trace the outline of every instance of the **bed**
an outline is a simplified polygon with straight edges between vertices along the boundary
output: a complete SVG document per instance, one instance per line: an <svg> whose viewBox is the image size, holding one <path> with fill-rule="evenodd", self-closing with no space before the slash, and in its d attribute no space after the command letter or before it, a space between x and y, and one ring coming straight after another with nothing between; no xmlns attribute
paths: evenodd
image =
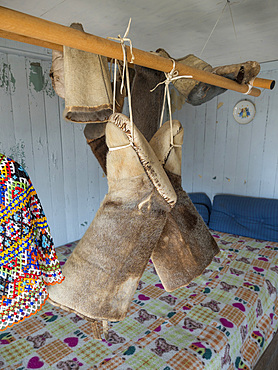
<svg viewBox="0 0 278 370"><path fill-rule="evenodd" d="M220 252L202 274L187 286L168 294L164 289L150 260L139 284L127 317L124 321L110 324L109 336L108 340L97 341L92 338L90 324L73 313L68 313L47 303L38 313L12 328L0 333L0 368L8 370L41 369L121 369L125 370L146 369L157 369L161 370L186 369L275 369L277 358L275 347L278 339L274 338L278 325L278 303L277 299L278 277L278 200L235 196L222 194L214 196L213 205L205 194L188 194L210 229L220 248ZM57 255L63 265L78 242L73 242L57 248Z"/></svg>

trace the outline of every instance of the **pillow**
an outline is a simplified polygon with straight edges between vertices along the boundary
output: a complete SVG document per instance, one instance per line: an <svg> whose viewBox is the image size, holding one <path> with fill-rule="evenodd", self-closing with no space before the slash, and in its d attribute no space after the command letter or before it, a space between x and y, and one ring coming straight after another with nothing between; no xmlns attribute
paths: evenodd
<svg viewBox="0 0 278 370"><path fill-rule="evenodd" d="M206 206L202 204L195 203L194 205L196 209L203 219L207 226L209 224L210 214L207 206Z"/></svg>
<svg viewBox="0 0 278 370"><path fill-rule="evenodd" d="M189 196L195 207L199 213L202 217L204 221L208 226L209 223L210 215L212 207L212 205L210 199L205 193L197 192L195 193L188 193Z"/></svg>
<svg viewBox="0 0 278 370"><path fill-rule="evenodd" d="M278 241L278 199L258 198L233 195L219 194L214 197L212 211L209 223L209 227L214 230L253 238L271 241Z"/></svg>

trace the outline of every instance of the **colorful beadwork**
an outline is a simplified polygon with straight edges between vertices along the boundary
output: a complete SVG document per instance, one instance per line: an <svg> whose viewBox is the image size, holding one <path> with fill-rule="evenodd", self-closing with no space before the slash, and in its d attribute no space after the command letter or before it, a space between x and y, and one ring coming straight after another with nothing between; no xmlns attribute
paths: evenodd
<svg viewBox="0 0 278 370"><path fill-rule="evenodd" d="M0 154L0 330L4 330L21 321L40 310L49 295L45 286L61 282L63 278L59 262L57 258L52 239L45 215L35 190L26 171L16 162Z"/></svg>

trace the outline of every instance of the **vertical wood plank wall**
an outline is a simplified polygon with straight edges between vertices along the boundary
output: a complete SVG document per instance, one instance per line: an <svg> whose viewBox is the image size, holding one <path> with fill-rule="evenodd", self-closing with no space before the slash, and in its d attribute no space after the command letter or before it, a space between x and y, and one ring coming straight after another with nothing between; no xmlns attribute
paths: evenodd
<svg viewBox="0 0 278 370"><path fill-rule="evenodd" d="M180 120L185 130L183 149L183 156L182 173L183 187L187 192L198 191L207 193L212 200L213 196L218 193L222 193L261 197L278 198L278 86L271 91L263 90L261 96L256 98L234 92L228 91L205 104L195 107L185 103L180 110L175 110L173 117ZM241 125L236 122L233 117L233 106L243 98L252 101L256 107L256 116L249 124ZM261 64L260 77L264 78L275 79L278 85L278 61Z"/></svg>
<svg viewBox="0 0 278 370"><path fill-rule="evenodd" d="M82 125L72 124L62 119L63 101L55 95L48 75L51 63L51 54L49 50L11 41L0 39L0 152L11 157L23 165L29 174L44 208L56 246L79 239L84 233L94 216L107 190L107 181L84 138ZM174 118L179 119L185 130L182 171L183 175L183 186L186 191L199 191L207 193L211 199L218 193L227 193L260 197L278 198L278 86L272 91L264 90L259 98L248 97L238 93L226 92L206 104L196 107L184 104L181 110L175 110ZM257 112L254 120L249 125L240 125L234 121L232 113L234 105L240 100L246 98L255 103ZM262 70L260 77L275 79L278 84L278 61L261 64Z"/></svg>
<svg viewBox="0 0 278 370"><path fill-rule="evenodd" d="M94 216L107 190L107 181L99 165L86 142L83 132L84 126L64 121L62 117L64 101L54 94L49 76L49 72L51 64L51 53L46 49L0 39L0 152L12 158L22 164L27 171L42 203L56 246L81 238Z"/></svg>

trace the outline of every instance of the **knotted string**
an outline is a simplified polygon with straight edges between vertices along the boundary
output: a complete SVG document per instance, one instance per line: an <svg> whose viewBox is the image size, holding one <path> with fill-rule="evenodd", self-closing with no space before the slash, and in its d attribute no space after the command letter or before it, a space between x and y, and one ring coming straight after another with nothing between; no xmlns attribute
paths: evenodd
<svg viewBox="0 0 278 370"><path fill-rule="evenodd" d="M242 94L249 95L251 91L253 86L252 83L249 83L247 84L248 88L247 92L246 92Z"/></svg>
<svg viewBox="0 0 278 370"><path fill-rule="evenodd" d="M131 100L130 82L129 75L127 58L125 42L129 42L130 51L131 55L131 59L130 63L133 63L135 58L133 52L131 39L127 37L130 29L131 19L130 19L127 28L123 37L122 38L119 34L117 38L109 37L107 38L113 40L120 41L122 47L123 57L123 66L121 80L122 80L121 84L120 93L123 94L124 84L124 80L126 77L127 93L130 119L131 127L131 134L132 140L129 144L117 147L112 148L108 149L111 151L120 149L125 148L131 146L134 141L134 126L132 113ZM118 62L115 58L114 71L114 80L113 103L113 113L115 113L116 88L116 73Z"/></svg>
<svg viewBox="0 0 278 370"><path fill-rule="evenodd" d="M114 69L113 86L113 114L115 113L116 97L116 82L117 74L118 60L116 59L114 59Z"/></svg>
<svg viewBox="0 0 278 370"><path fill-rule="evenodd" d="M188 75L179 76L179 74L177 70L175 70L175 60L171 59L173 63L173 67L171 71L169 73L165 73L165 75L166 79L158 84L149 92L153 92L159 85L165 84L163 103L160 120L160 127L162 126L165 108L166 98L167 95L167 101L169 110L170 124L170 146L173 147L181 147L181 145L179 144L174 144L173 126L172 121L171 100L169 87L170 83L176 80L183 78L193 78L193 76Z"/></svg>

